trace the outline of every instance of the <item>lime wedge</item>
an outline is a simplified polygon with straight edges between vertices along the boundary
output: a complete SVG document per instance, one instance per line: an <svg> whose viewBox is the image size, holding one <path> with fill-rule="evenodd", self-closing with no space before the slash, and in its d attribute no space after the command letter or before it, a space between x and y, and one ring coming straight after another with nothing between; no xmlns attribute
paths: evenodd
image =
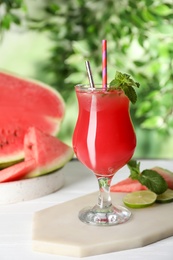
<svg viewBox="0 0 173 260"><path fill-rule="evenodd" d="M142 208L147 207L153 204L156 200L157 196L154 192L148 190L145 190L141 191L137 191L129 193L123 198L123 201L125 205L131 208Z"/></svg>
<svg viewBox="0 0 173 260"><path fill-rule="evenodd" d="M168 188L165 192L157 196L156 201L156 202L161 203L166 203L173 202L173 190L169 189Z"/></svg>

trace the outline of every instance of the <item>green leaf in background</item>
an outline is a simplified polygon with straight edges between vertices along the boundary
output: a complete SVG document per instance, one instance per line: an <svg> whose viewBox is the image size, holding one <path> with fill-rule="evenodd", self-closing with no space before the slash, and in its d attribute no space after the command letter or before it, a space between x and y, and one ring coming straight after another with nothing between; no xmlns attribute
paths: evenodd
<svg viewBox="0 0 173 260"><path fill-rule="evenodd" d="M145 128L150 129L161 127L163 126L164 122L162 117L160 116L152 116L151 118L147 118L141 125L141 127Z"/></svg>
<svg viewBox="0 0 173 260"><path fill-rule="evenodd" d="M143 102L142 103L138 110L137 110L135 115L137 116L135 117L141 117L147 113L151 110L152 105L150 101L147 100Z"/></svg>
<svg viewBox="0 0 173 260"><path fill-rule="evenodd" d="M166 16L172 13L172 11L170 7L172 7L170 5L162 4L161 5L155 6L155 9L154 7L153 12L157 14L158 15L162 16Z"/></svg>
<svg viewBox="0 0 173 260"><path fill-rule="evenodd" d="M150 10L151 9L144 8L141 14L142 14L143 17L145 21L149 22L152 21L156 21L157 18L156 18Z"/></svg>
<svg viewBox="0 0 173 260"><path fill-rule="evenodd" d="M12 19L10 14L6 14L3 18L0 23L1 27L2 27L6 29L10 29L10 27Z"/></svg>

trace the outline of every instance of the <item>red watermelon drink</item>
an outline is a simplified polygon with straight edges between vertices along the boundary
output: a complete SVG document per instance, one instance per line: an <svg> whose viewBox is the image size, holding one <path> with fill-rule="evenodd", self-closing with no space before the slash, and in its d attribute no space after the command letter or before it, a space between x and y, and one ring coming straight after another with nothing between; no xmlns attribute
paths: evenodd
<svg viewBox="0 0 173 260"><path fill-rule="evenodd" d="M76 90L79 106L79 115L73 139L74 150L78 159L86 166L94 172L98 178L107 176L112 177L115 173L118 170L128 162L133 155L136 144L136 138L133 126L132 125L129 113L129 100L122 90L105 91L101 89L89 90L85 87L76 86Z"/></svg>
<svg viewBox="0 0 173 260"><path fill-rule="evenodd" d="M100 190L97 204L93 207L85 208L79 212L79 219L85 223L96 225L105 225L107 226L122 223L128 220L131 214L130 211L123 207L112 205L110 193L110 183L115 173L129 161L133 155L136 145L136 137L130 116L129 109L129 99L133 104L136 99L136 93L130 90L130 99L129 96L129 89L124 91L123 87L111 87L115 84L114 80L107 89L95 87L91 88L85 85L77 85L75 89L78 101L79 109L78 117L73 137L73 145L74 151L78 159L86 166L93 171L97 178ZM119 76L129 80L129 75L120 73ZM124 81L126 82L125 88L128 81Z"/></svg>

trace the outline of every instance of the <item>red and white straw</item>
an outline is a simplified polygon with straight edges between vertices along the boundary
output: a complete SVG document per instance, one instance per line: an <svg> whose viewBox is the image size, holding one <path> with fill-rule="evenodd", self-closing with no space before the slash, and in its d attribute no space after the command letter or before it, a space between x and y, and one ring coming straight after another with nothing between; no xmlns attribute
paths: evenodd
<svg viewBox="0 0 173 260"><path fill-rule="evenodd" d="M105 90L107 90L107 42L106 40L102 40L102 88Z"/></svg>

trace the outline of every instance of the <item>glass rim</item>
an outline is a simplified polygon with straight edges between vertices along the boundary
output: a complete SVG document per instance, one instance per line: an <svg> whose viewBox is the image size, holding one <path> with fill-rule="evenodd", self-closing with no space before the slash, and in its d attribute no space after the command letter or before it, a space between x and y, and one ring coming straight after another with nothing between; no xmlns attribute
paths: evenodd
<svg viewBox="0 0 173 260"><path fill-rule="evenodd" d="M79 83L75 85L75 87L84 88L88 88L93 89L90 85L89 83ZM101 87L102 89L102 83L97 83L93 85L96 86L96 90L98 85L100 89ZM109 86L109 84L106 85Z"/></svg>
<svg viewBox="0 0 173 260"><path fill-rule="evenodd" d="M73 87L76 89L80 91L85 91L94 92L101 91L107 93L105 92L109 92L109 93L113 91L115 91L121 93L124 91L121 89L114 89L111 91L109 91L109 84L107 84L108 89L107 87L107 89L103 89L102 84L103 83L99 83L93 84L97 87L96 88L92 88L89 83L85 83L81 84L77 84Z"/></svg>

